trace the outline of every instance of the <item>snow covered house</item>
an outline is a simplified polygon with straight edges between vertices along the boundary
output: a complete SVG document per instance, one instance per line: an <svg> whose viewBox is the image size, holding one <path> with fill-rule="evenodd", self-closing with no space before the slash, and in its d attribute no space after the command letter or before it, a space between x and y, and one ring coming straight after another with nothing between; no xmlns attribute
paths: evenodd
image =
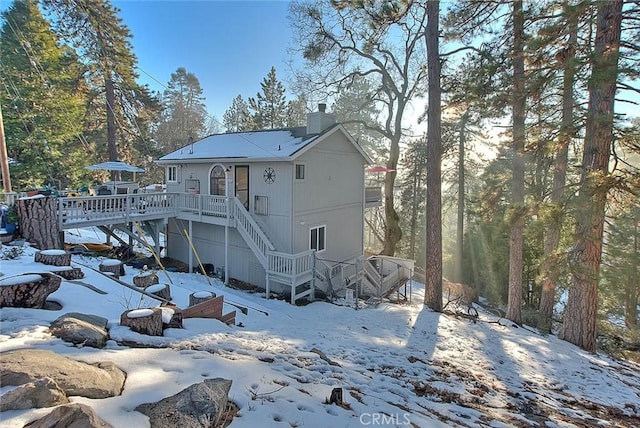
<svg viewBox="0 0 640 428"><path fill-rule="evenodd" d="M272 291L291 293L291 300L314 294L315 290L331 291L333 277L339 274L341 283L348 282L346 267L350 265L355 272L356 261L364 258L364 211L368 203L380 204L380 189L365 189L365 167L372 162L361 147L321 104L318 111L308 114L307 127L301 127L211 135L160 158L157 162L166 168L166 192L182 195L180 214L168 222L167 229L167 255L196 267L199 262L214 265L217 272L226 271L225 279L234 278L266 289L268 295Z"/></svg>

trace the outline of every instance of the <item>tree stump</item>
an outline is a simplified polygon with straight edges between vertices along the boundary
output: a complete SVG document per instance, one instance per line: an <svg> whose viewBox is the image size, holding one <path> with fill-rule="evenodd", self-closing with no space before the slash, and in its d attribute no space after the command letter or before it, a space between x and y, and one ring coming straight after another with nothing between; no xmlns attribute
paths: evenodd
<svg viewBox="0 0 640 428"><path fill-rule="evenodd" d="M172 300L171 299L171 297L170 286L167 284L154 284L144 290L147 292L153 294L159 297L168 301Z"/></svg>
<svg viewBox="0 0 640 428"><path fill-rule="evenodd" d="M329 404L336 404L340 406L344 405L343 404L343 392L342 388L333 388L331 395L329 399Z"/></svg>
<svg viewBox="0 0 640 428"><path fill-rule="evenodd" d="M63 250L55 249L51 249L47 250L37 251L34 256L34 261L47 265L56 266L70 266L71 262L71 253L67 252Z"/></svg>
<svg viewBox="0 0 640 428"><path fill-rule="evenodd" d="M174 304L170 303L163 303L160 307L162 313L163 329L170 328L183 328L182 319L182 310Z"/></svg>
<svg viewBox="0 0 640 428"><path fill-rule="evenodd" d="M189 297L189 306L192 306L205 301L216 297L216 294L212 292L205 291L201 291L199 292L195 292L190 294Z"/></svg>
<svg viewBox="0 0 640 428"><path fill-rule="evenodd" d="M159 280L158 276L155 272L147 271L139 274L133 277L133 283L137 286L141 288L146 288L152 285L158 284Z"/></svg>
<svg viewBox="0 0 640 428"><path fill-rule="evenodd" d="M121 314L120 320L120 324L124 326L128 326L131 330L142 334L154 336L162 336L163 329L162 314L162 310L159 308L147 308L143 309L128 310Z"/></svg>
<svg viewBox="0 0 640 428"><path fill-rule="evenodd" d="M52 273L58 275L67 280L75 280L84 278L84 272L79 268L75 268L69 267L67 268L52 270Z"/></svg>
<svg viewBox="0 0 640 428"><path fill-rule="evenodd" d="M25 274L0 280L0 307L10 307L33 308L41 309L45 306L46 298L60 287L61 281L61 277L47 273L38 273L36 274Z"/></svg>
<svg viewBox="0 0 640 428"><path fill-rule="evenodd" d="M42 250L51 249L58 249L62 248L58 219L57 198L53 197L45 197L41 195L37 195L32 197L17 199L16 206L20 220L19 226L22 236L37 248Z"/></svg>
<svg viewBox="0 0 640 428"><path fill-rule="evenodd" d="M124 265L120 260L112 259L105 259L100 263L99 268L99 272L111 273L115 278L119 278L120 276L124 276L125 272Z"/></svg>

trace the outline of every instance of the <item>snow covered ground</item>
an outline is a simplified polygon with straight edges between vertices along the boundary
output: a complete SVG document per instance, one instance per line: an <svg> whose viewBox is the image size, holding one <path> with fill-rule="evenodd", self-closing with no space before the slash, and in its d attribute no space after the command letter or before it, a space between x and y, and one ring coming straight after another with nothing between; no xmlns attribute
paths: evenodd
<svg viewBox="0 0 640 428"><path fill-rule="evenodd" d="M66 281L48 298L63 304L61 311L9 308L1 308L0 351L29 347L47 349L86 362L112 361L128 374L122 396L97 400L75 397L71 400L92 406L98 415L114 427L149 427L148 417L133 410L139 404L158 401L206 378L224 377L233 380L229 398L240 408L232 427L334 427L391 426L437 427L514 426L640 426L640 371L637 365L587 353L553 336L543 336L524 328L519 328L480 309L479 322L431 312L423 307L423 285L412 283L412 303L398 304L382 303L376 307L354 308L319 302L300 307L225 287L220 281L197 274L169 273L174 301L179 307L187 307L189 293L208 290L225 296L225 301L249 308L246 316L237 310L236 327L207 319L185 319L183 329L168 329L163 337L142 336L118 324L124 310L156 304L86 267L84 281L107 293L102 295L86 287ZM109 319L111 340L105 349L72 346L49 334L48 325L67 311L95 314ZM27 247L19 259L0 262L3 277L42 270L44 266L33 262L34 249ZM52 409L0 412L0 426L20 427ZM346 405L325 404L333 388L343 387ZM97 267L101 259L74 255L73 262ZM94 234L98 243L103 239L92 231L78 231L78 241L87 240ZM150 348L131 348L118 344L130 341L145 344ZM138 270L128 267L123 280L130 283ZM159 271L160 282L169 283L169 278ZM225 304L225 312L238 308ZM14 387L1 387L1 394Z"/></svg>

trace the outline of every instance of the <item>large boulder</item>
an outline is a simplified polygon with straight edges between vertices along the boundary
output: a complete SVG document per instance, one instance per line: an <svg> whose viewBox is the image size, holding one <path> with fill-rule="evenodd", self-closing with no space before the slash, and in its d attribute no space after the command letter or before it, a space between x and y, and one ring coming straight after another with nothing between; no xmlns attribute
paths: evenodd
<svg viewBox="0 0 640 428"><path fill-rule="evenodd" d="M139 405L136 410L148 416L152 427L161 428L171 428L175 427L190 428L214 427L218 425L228 402L228 394L233 381L220 378L213 379L207 379L200 383L192 385L173 396L164 399L156 403L147 403Z"/></svg>
<svg viewBox="0 0 640 428"><path fill-rule="evenodd" d="M126 374L111 362L103 362L90 364L65 357L48 350L34 349L21 349L0 353L0 385L21 385L45 377L52 378L65 392L66 396L80 396L97 399L111 397L120 395L124 385Z"/></svg>
<svg viewBox="0 0 640 428"><path fill-rule="evenodd" d="M42 378L22 385L3 394L0 398L0 411L29 409L34 408L52 407L57 405L70 403L64 392L52 378Z"/></svg>
<svg viewBox="0 0 640 428"><path fill-rule="evenodd" d="M53 321L50 327L50 333L64 341L96 348L103 348L109 339L109 334L107 328L108 319L94 315L75 313L68 313Z"/></svg>
<svg viewBox="0 0 640 428"><path fill-rule="evenodd" d="M111 428L111 426L95 414L92 408L84 404L74 403L57 407L47 415L39 419L33 421L25 425L25 428Z"/></svg>

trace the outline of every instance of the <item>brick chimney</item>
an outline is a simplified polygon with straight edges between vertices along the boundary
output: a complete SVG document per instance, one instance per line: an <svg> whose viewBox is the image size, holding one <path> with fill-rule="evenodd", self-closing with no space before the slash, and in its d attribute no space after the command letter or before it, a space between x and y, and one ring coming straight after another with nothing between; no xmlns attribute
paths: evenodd
<svg viewBox="0 0 640 428"><path fill-rule="evenodd" d="M331 126L336 123L334 116L330 114L326 113L326 104L320 103L318 106L318 112L307 113L307 134L318 134L322 132Z"/></svg>

